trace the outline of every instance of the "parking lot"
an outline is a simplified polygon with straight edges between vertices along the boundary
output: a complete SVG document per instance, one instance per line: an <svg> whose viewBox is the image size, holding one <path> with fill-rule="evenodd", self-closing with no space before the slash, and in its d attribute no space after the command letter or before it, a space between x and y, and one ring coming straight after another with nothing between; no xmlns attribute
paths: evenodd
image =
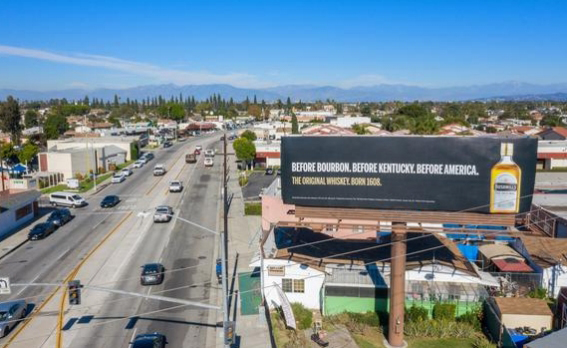
<svg viewBox="0 0 567 348"><path fill-rule="evenodd" d="M242 188L243 195L245 200L253 201L254 200L259 200L262 189L268 187L277 177L274 171L274 175L265 175L264 171L259 172L254 172L249 176L249 180L247 185Z"/></svg>

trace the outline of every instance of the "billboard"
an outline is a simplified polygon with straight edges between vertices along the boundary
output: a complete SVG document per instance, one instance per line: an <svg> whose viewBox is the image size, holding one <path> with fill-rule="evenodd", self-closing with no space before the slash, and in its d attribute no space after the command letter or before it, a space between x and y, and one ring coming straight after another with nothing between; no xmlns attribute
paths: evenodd
<svg viewBox="0 0 567 348"><path fill-rule="evenodd" d="M524 137L508 138L486 137L434 137L308 136L282 137L282 195L284 203L308 206L439 211L459 211L493 213L515 213L529 211L531 204L534 185L537 153L537 139Z"/></svg>

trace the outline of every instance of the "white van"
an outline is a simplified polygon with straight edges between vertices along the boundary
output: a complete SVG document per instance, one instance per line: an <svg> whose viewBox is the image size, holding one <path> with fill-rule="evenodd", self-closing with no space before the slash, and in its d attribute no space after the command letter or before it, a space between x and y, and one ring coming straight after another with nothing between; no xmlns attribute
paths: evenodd
<svg viewBox="0 0 567 348"><path fill-rule="evenodd" d="M75 193L69 192L56 192L49 195L51 196L49 198L51 206L69 206L73 208L83 206L87 204L85 200L82 197Z"/></svg>

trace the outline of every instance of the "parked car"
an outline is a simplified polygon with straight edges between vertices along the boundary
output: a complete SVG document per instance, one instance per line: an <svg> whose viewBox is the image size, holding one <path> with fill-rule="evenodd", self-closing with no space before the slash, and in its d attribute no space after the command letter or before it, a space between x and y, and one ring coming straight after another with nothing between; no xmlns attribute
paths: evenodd
<svg viewBox="0 0 567 348"><path fill-rule="evenodd" d="M56 192L51 194L49 199L52 206L69 206L74 208L77 207L85 206L87 203L82 197L75 193L67 192Z"/></svg>
<svg viewBox="0 0 567 348"><path fill-rule="evenodd" d="M114 174L111 180L111 183L116 184L116 183L120 183L126 180L126 176L120 172Z"/></svg>
<svg viewBox="0 0 567 348"><path fill-rule="evenodd" d="M141 281L141 285L157 285L162 283L164 279L164 273L165 269L163 265L159 263L149 263L142 266Z"/></svg>
<svg viewBox="0 0 567 348"><path fill-rule="evenodd" d="M169 141L167 141L163 143L163 147L166 148L168 148L172 146L172 143Z"/></svg>
<svg viewBox="0 0 567 348"><path fill-rule="evenodd" d="M200 145L196 145L195 149L201 151L202 150L202 146Z"/></svg>
<svg viewBox="0 0 567 348"><path fill-rule="evenodd" d="M51 222L45 222L43 223L39 223L35 225L29 233L28 235L28 239L31 240L37 240L45 238L51 234L57 229L56 225Z"/></svg>
<svg viewBox="0 0 567 348"><path fill-rule="evenodd" d="M71 210L67 209L63 208L64 209L60 209L53 211L47 220L47 222L51 222L58 227L59 227L65 224L71 220L72 220L73 216L70 211Z"/></svg>
<svg viewBox="0 0 567 348"><path fill-rule="evenodd" d="M129 168L125 168L121 170L121 173L127 177L128 176L132 175L133 173L133 171Z"/></svg>
<svg viewBox="0 0 567 348"><path fill-rule="evenodd" d="M100 206L102 208L107 208L116 206L120 201L119 197L115 195L108 195L101 201Z"/></svg>
<svg viewBox="0 0 567 348"><path fill-rule="evenodd" d="M215 153L216 152L212 149L209 149L205 150L205 156L208 157L214 157Z"/></svg>
<svg viewBox="0 0 567 348"><path fill-rule="evenodd" d="M201 150L197 149L195 149L194 152L195 155L197 156L201 154Z"/></svg>
<svg viewBox="0 0 567 348"><path fill-rule="evenodd" d="M274 171L273 172L273 168L266 168L265 173L265 175L273 175Z"/></svg>
<svg viewBox="0 0 567 348"><path fill-rule="evenodd" d="M134 162L133 167L134 168L142 168L146 162L143 160L136 160L138 161Z"/></svg>
<svg viewBox="0 0 567 348"><path fill-rule="evenodd" d="M212 167L214 165L214 161L212 157L207 157L206 159L205 157L204 163L205 167Z"/></svg>
<svg viewBox="0 0 567 348"><path fill-rule="evenodd" d="M167 222L171 221L173 215L173 211L171 207L166 205L157 206L153 218L154 222Z"/></svg>
<svg viewBox="0 0 567 348"><path fill-rule="evenodd" d="M277 171L277 175L280 176L281 176L281 169L278 168Z"/></svg>
<svg viewBox="0 0 567 348"><path fill-rule="evenodd" d="M196 163L197 161L196 155L194 153L192 154L186 154L185 159L186 163Z"/></svg>
<svg viewBox="0 0 567 348"><path fill-rule="evenodd" d="M176 181L171 181L169 187L169 191L172 192L180 192L183 190L183 186L181 181L175 180Z"/></svg>
<svg viewBox="0 0 567 348"><path fill-rule="evenodd" d="M165 174L166 172L165 166L162 164L158 164L154 167L153 171L153 175L156 176L161 176Z"/></svg>
<svg viewBox="0 0 567 348"><path fill-rule="evenodd" d="M167 344L166 336L162 334L156 332L154 333L140 334L136 336L133 342L131 342L131 348L165 348L166 342Z"/></svg>
<svg viewBox="0 0 567 348"><path fill-rule="evenodd" d="M27 304L25 300L16 300L12 301L0 303L0 337L5 337L9 332L13 330L18 323L26 316L27 312Z"/></svg>

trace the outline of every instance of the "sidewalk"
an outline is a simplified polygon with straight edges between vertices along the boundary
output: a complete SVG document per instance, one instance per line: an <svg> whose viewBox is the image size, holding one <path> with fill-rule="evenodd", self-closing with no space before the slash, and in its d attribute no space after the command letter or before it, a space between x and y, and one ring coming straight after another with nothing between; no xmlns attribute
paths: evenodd
<svg viewBox="0 0 567 348"><path fill-rule="evenodd" d="M230 177L228 184L228 196L232 198L229 212L228 231L228 247L229 293L232 289L233 297L229 300L230 310L230 320L236 320L235 343L232 347L261 348L271 347L269 328L264 314L260 315L255 303L241 309L242 302L239 293L245 290L244 298L249 297L250 292L242 288L248 284L238 280L238 275L242 274L242 280L250 278L251 269L249 263L258 250L258 241L260 237L261 216L244 216L244 202L241 189L238 183L235 159L229 157ZM218 330L217 341L217 347L223 347L223 330ZM220 321L222 321L222 313L219 313ZM233 148L229 146L229 152Z"/></svg>

